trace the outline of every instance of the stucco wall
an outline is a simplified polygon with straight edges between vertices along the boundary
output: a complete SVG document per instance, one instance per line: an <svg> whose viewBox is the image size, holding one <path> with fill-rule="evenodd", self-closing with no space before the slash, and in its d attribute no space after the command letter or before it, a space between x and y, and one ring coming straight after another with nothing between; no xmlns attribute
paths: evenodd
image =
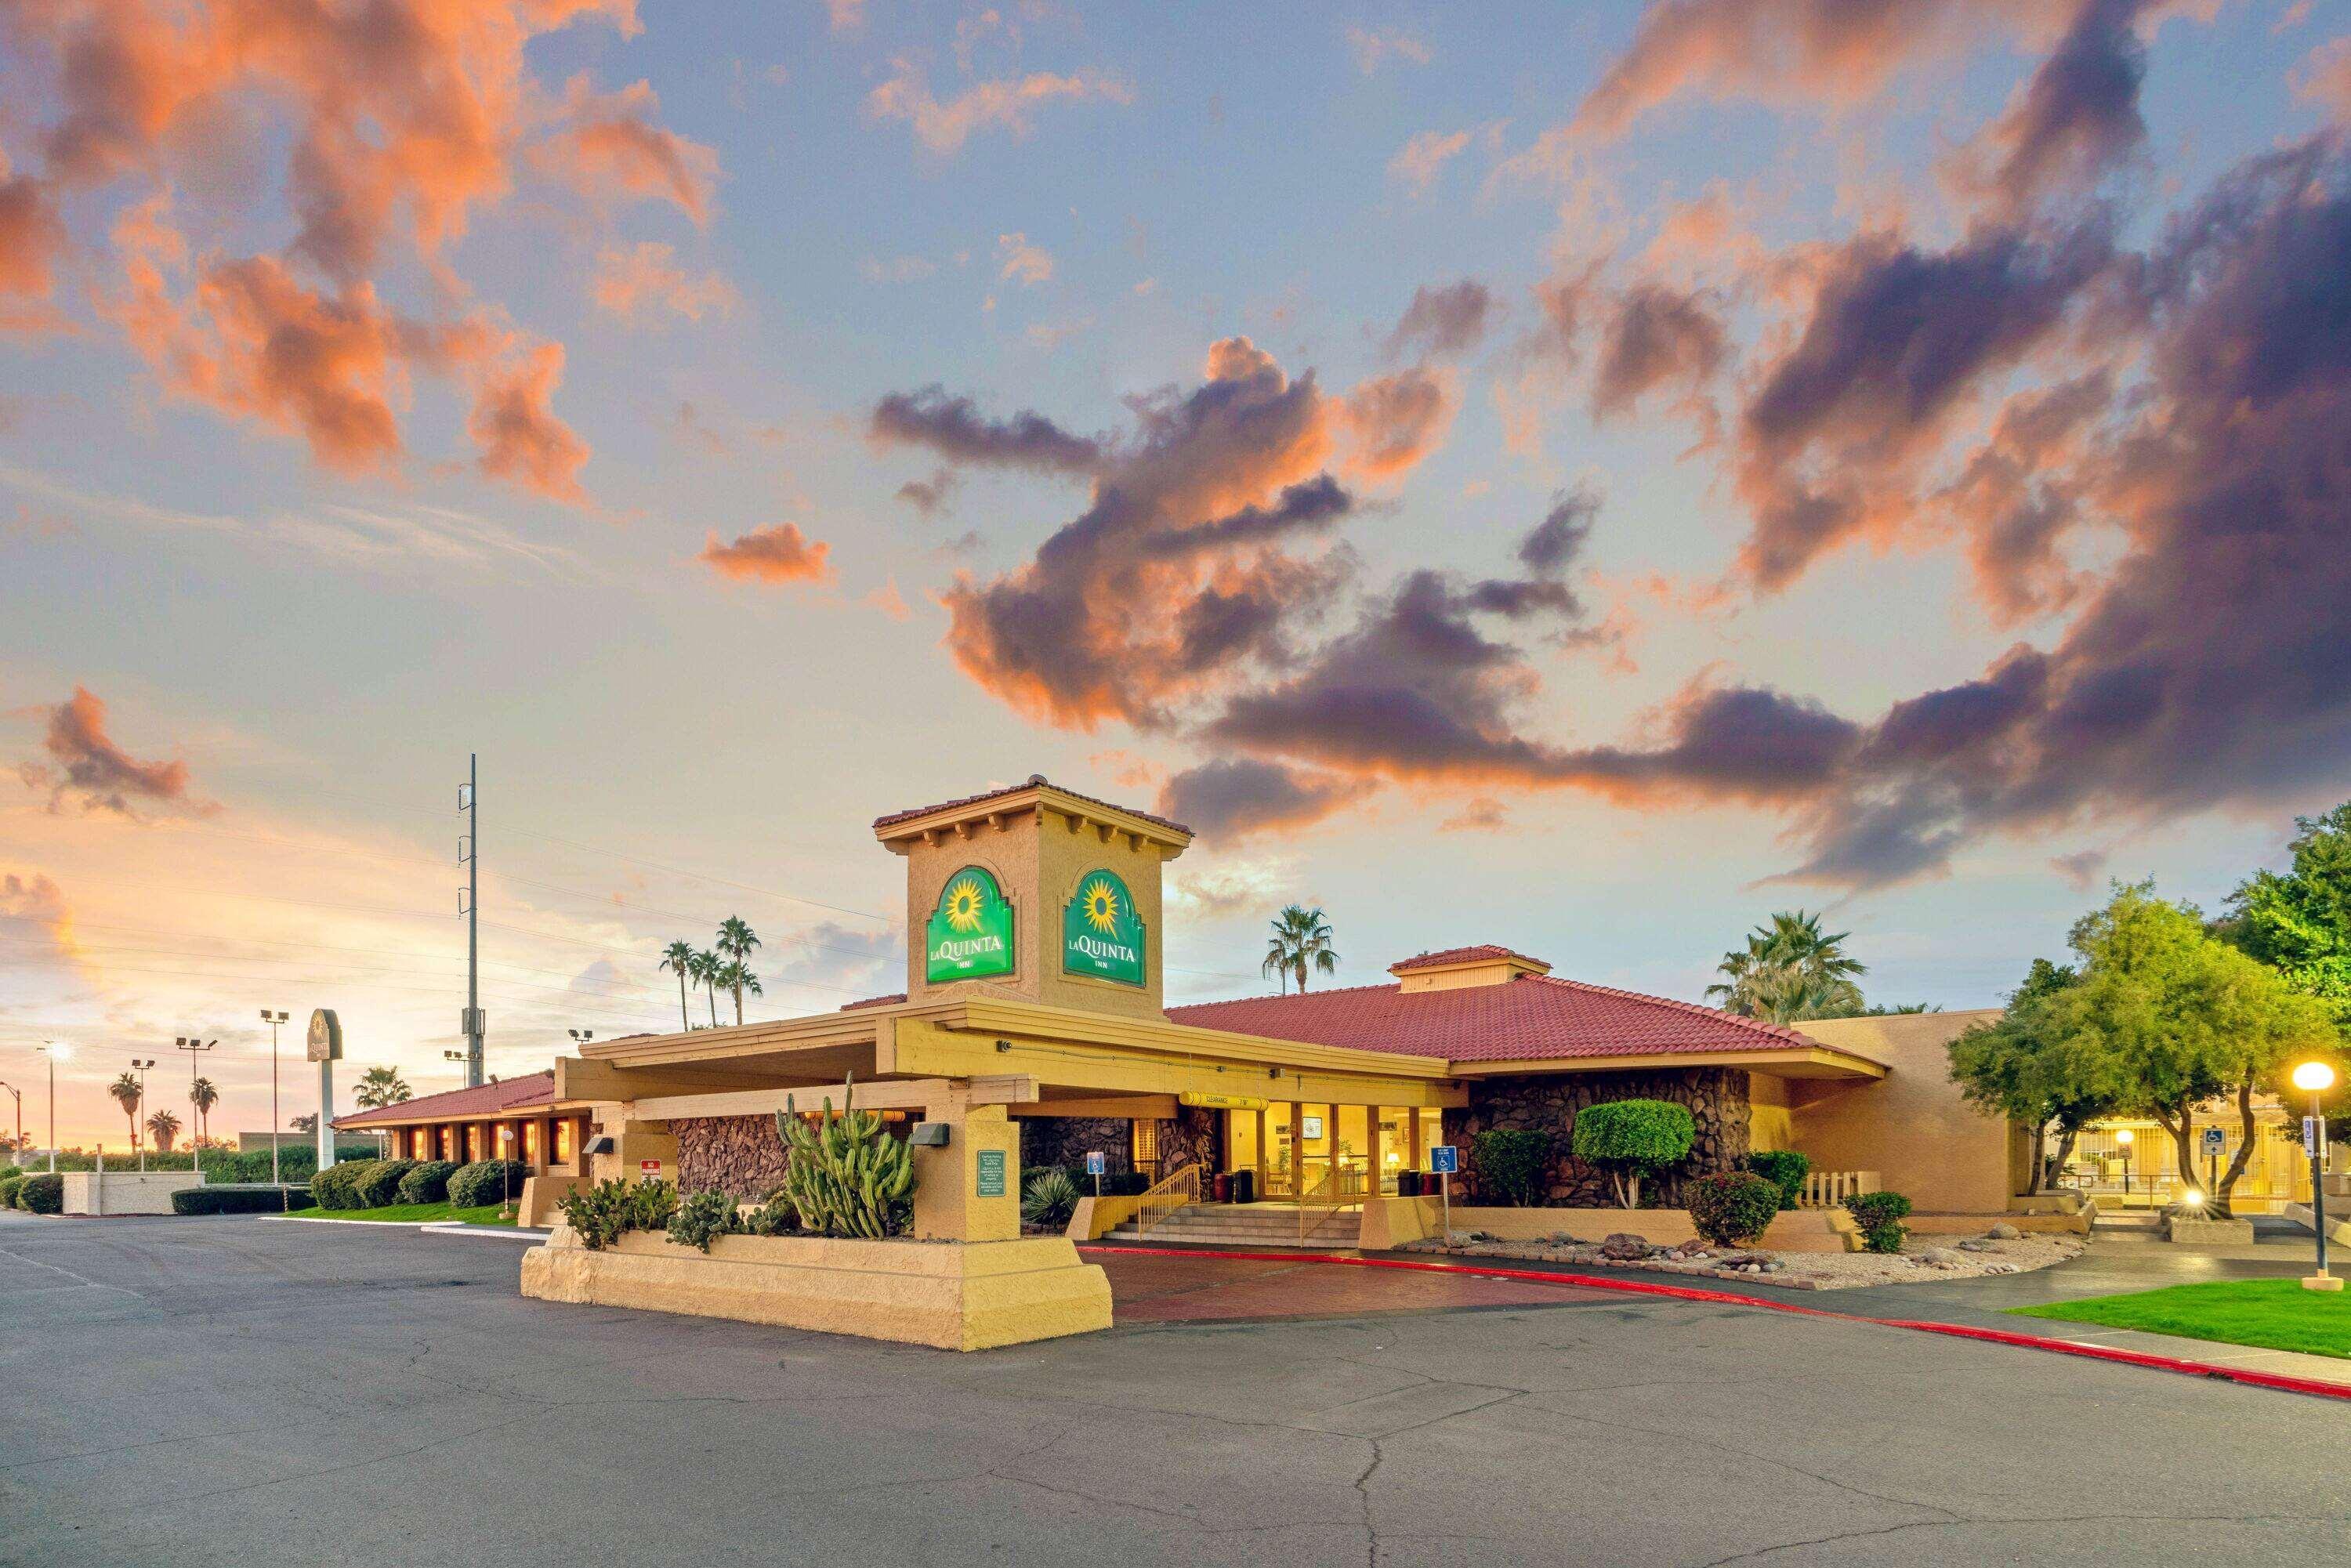
<svg viewBox="0 0 2351 1568"><path fill-rule="evenodd" d="M170 1197L174 1192L204 1186L205 1177L191 1171L141 1172L64 1173L62 1213L71 1215L162 1215L173 1213Z"/></svg>
<svg viewBox="0 0 2351 1568"><path fill-rule="evenodd" d="M1644 1199L1666 1207L1679 1204L1684 1182L1710 1172L1737 1168L1749 1150L1748 1074L1728 1068L1618 1073L1568 1073L1470 1081L1468 1106L1442 1113L1447 1142L1463 1145L1463 1162L1475 1182L1473 1140L1478 1133L1493 1128L1520 1128L1548 1133L1555 1138L1549 1205L1604 1207L1615 1201L1607 1175L1573 1159L1568 1152L1575 1112L1590 1104L1635 1098L1662 1100L1687 1105L1698 1126L1692 1156L1680 1169L1644 1184Z"/></svg>
<svg viewBox="0 0 2351 1568"><path fill-rule="evenodd" d="M1886 1188L1906 1194L1919 1211L2001 1214L2011 1195L2009 1127L2004 1120L1982 1115L1965 1103L1949 1077L1947 1044L1970 1024L2000 1017L1999 1009L1958 1012L1807 1021L1797 1027L1822 1043L1878 1061L1893 1070L1885 1080L1864 1082L1821 1081L1794 1082L1794 1146L1809 1156L1815 1169L1876 1170Z"/></svg>

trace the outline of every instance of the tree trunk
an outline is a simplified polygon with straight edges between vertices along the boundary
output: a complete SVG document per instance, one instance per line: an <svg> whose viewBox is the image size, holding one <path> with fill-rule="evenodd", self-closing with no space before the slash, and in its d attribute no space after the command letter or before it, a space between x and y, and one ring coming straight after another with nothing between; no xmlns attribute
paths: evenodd
<svg viewBox="0 0 2351 1568"><path fill-rule="evenodd" d="M2061 1127L2058 1146L2047 1164L2044 1184L2045 1190L2054 1190L2057 1177L2062 1173L2078 1137L2079 1128Z"/></svg>
<svg viewBox="0 0 2351 1568"><path fill-rule="evenodd" d="M2241 1141L2238 1150L2210 1197L2211 1216L2217 1218L2234 1218L2231 1204L2232 1190L2248 1166L2254 1145L2257 1128L2252 1105L2252 1082L2250 1071L2238 1088L2238 1105L2241 1122Z"/></svg>
<svg viewBox="0 0 2351 1568"><path fill-rule="evenodd" d="M681 1001L681 1031L690 1031L690 1015L687 1009L686 978L682 968L678 974Z"/></svg>
<svg viewBox="0 0 2351 1568"><path fill-rule="evenodd" d="M2195 1168L2193 1139L2193 1103L2182 1103L2176 1107L2177 1122L2167 1115L2165 1107L2154 1107L2154 1117L2175 1143L2178 1166L2184 1182L2192 1180Z"/></svg>
<svg viewBox="0 0 2351 1568"><path fill-rule="evenodd" d="M2032 1133L2032 1141L2026 1196L2036 1196L2042 1191L2045 1174L2045 1160L2044 1148L2048 1122L2043 1121L2034 1124Z"/></svg>
<svg viewBox="0 0 2351 1568"><path fill-rule="evenodd" d="M713 1028L717 1027L717 1017L716 1011L716 998L715 986L707 988L711 1022Z"/></svg>
<svg viewBox="0 0 2351 1568"><path fill-rule="evenodd" d="M733 988L733 998L738 1028L743 1022L743 994L740 986Z"/></svg>

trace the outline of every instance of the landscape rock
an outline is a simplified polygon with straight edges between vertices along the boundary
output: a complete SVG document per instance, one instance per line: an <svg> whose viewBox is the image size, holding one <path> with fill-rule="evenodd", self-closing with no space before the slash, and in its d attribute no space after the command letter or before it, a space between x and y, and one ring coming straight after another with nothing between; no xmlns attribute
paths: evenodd
<svg viewBox="0 0 2351 1568"><path fill-rule="evenodd" d="M1958 1266L1963 1261L1955 1251L1945 1248L1930 1247L1911 1255L1920 1263L1932 1268L1947 1269Z"/></svg>
<svg viewBox="0 0 2351 1568"><path fill-rule="evenodd" d="M1645 1238L1632 1233L1617 1232L1605 1237L1601 1245L1602 1255L1609 1260L1628 1261L1646 1259L1656 1248Z"/></svg>
<svg viewBox="0 0 2351 1568"><path fill-rule="evenodd" d="M1995 1239L2020 1239L2023 1233L2013 1225L2003 1221L1995 1223L1986 1233L1989 1238Z"/></svg>
<svg viewBox="0 0 2351 1568"><path fill-rule="evenodd" d="M1989 1238L1970 1238L1958 1241L1955 1245L1959 1249L1972 1252L1985 1252L1997 1250Z"/></svg>

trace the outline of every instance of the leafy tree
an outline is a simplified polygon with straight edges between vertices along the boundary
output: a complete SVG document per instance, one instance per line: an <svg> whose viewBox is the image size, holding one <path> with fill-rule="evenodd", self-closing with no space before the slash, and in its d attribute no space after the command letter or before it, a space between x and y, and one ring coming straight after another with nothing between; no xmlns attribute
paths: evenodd
<svg viewBox="0 0 2351 1568"><path fill-rule="evenodd" d="M1727 952L1718 967L1726 979L1708 988L1708 996L1720 998L1725 1011L1782 1024L1810 1019L1851 1016L1863 1011L1865 1003L1855 977L1866 972L1866 967L1846 954L1842 946L1851 933L1828 934L1823 931L1820 915L1800 910L1777 912L1746 936L1744 947Z"/></svg>
<svg viewBox="0 0 2351 1568"><path fill-rule="evenodd" d="M2004 1116L2031 1129L2032 1153L2027 1194L2042 1192L2064 1167L2082 1130L2116 1109L2103 1068L2093 1055L2072 1049L2048 1003L2078 981L2074 967L2036 957L2021 985L2008 994L2006 1009L2000 1020L1970 1028L1948 1046L1949 1074L1966 1101L1988 1113Z"/></svg>
<svg viewBox="0 0 2351 1568"><path fill-rule="evenodd" d="M2049 998L2050 1026L2065 1051L2084 1053L2080 1082L2110 1094L2120 1108L2150 1114L2176 1142L2179 1170L2194 1171L2193 1112L2199 1104L2225 1097L2235 1100L2241 1130L2237 1154L2209 1197L2215 1215L2231 1215L2231 1195L2257 1142L2253 1097L2276 1087L2277 1072L2292 1057L2334 1046L2339 1036L2321 1001L2290 987L2278 972L2209 933L2199 911L2156 898L2150 883L2117 885L2108 904L2078 921L2070 938L2082 961L2079 978Z"/></svg>
<svg viewBox="0 0 2351 1568"><path fill-rule="evenodd" d="M681 939L672 941L664 951L658 968L672 972L677 977L680 991L682 1030L690 1030L692 1027L687 1010L687 982L695 967L695 951L689 943Z"/></svg>
<svg viewBox="0 0 2351 1568"><path fill-rule="evenodd" d="M1307 989L1310 968L1326 975L1335 973L1339 957L1332 945L1332 932L1322 909L1289 904L1270 922L1271 933L1260 973L1283 977L1285 995L1289 979L1294 978L1302 995Z"/></svg>
<svg viewBox="0 0 2351 1568"><path fill-rule="evenodd" d="M2279 970L2294 988L2321 1000L2338 1029L2351 1032L2351 802L2346 802L2319 818L2296 818L2297 836L2291 841L2292 867L2283 873L2262 871L2238 887L2231 897L2219 932L2253 956Z"/></svg>
<svg viewBox="0 0 2351 1568"><path fill-rule="evenodd" d="M710 1011L711 1027L716 1027L718 1021L716 1009L716 976L724 963L714 951L697 950L688 961L688 975L697 987L706 991Z"/></svg>
<svg viewBox="0 0 2351 1568"><path fill-rule="evenodd" d="M129 1120L132 1145L135 1150L140 1142L139 1113L143 1092L137 1075L126 1070L109 1087L109 1094L116 1100Z"/></svg>
<svg viewBox="0 0 2351 1568"><path fill-rule="evenodd" d="M1607 1171L1621 1207L1637 1208L1644 1176L1680 1163L1689 1155L1696 1135L1695 1121L1687 1108L1676 1103L1642 1099L1595 1103L1575 1113L1571 1131L1571 1151L1576 1158Z"/></svg>
<svg viewBox="0 0 2351 1568"><path fill-rule="evenodd" d="M317 1113L301 1113L290 1118L288 1125L293 1130L305 1134L315 1135L318 1129L319 1117Z"/></svg>
<svg viewBox="0 0 2351 1568"><path fill-rule="evenodd" d="M176 1114L167 1109L160 1109L147 1116L145 1126L153 1138L156 1148L165 1154L171 1153L177 1134L181 1129L182 1124Z"/></svg>
<svg viewBox="0 0 2351 1568"><path fill-rule="evenodd" d="M355 1103L361 1110L377 1109L405 1102L413 1098L413 1092L394 1067L379 1065L369 1069L359 1080L355 1094Z"/></svg>

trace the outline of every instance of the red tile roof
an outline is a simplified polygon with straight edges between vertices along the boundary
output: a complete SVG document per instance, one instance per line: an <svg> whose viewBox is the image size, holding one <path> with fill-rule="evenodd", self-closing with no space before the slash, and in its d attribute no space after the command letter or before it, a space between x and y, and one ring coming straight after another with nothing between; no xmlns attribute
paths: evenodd
<svg viewBox="0 0 2351 1568"><path fill-rule="evenodd" d="M872 827L878 831L893 825L946 810L963 809L1036 788L1048 788L1081 801L1121 812L1191 837L1194 831L1182 823L1127 806L1123 806L1051 784L1042 774L1033 774L1025 781L972 796L919 808L891 813L876 819Z"/></svg>
<svg viewBox="0 0 2351 1568"><path fill-rule="evenodd" d="M1424 953L1389 966L1389 973L1398 974L1420 969L1470 963L1484 960L1516 959L1522 963L1547 969L1551 967L1543 961L1497 945L1486 944Z"/></svg>
<svg viewBox="0 0 2351 1568"><path fill-rule="evenodd" d="M330 1124L339 1129L362 1127L380 1123L430 1119L459 1120L496 1115L525 1106L552 1102L554 1085L552 1070L525 1076L416 1098L378 1109L358 1112L334 1118Z"/></svg>
<svg viewBox="0 0 2351 1568"><path fill-rule="evenodd" d="M1589 1058L1629 1054L1778 1051L1818 1045L1796 1030L1688 1003L1549 977L1527 975L1507 982L1405 993L1396 985L1370 986L1168 1008L1167 1016L1176 1023L1272 1038L1466 1061Z"/></svg>
<svg viewBox="0 0 2351 1568"><path fill-rule="evenodd" d="M907 993L901 992L856 1000L841 1006L839 1010L845 1011L900 1004L907 1001Z"/></svg>

